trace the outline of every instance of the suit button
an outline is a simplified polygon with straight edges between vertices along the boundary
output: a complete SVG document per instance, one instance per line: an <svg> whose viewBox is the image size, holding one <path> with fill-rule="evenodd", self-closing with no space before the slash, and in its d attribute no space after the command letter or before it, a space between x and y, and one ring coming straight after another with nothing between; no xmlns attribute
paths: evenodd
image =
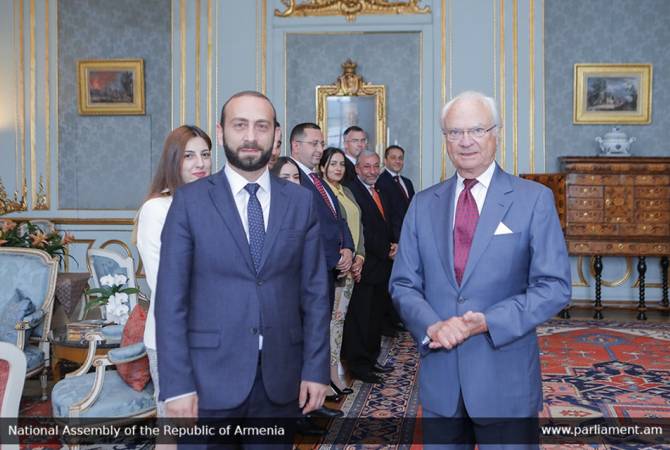
<svg viewBox="0 0 670 450"><path fill-rule="evenodd" d="M253 335L257 335L258 333L258 329L256 327L252 327L254 328L251 328L251 332Z"/></svg>
<svg viewBox="0 0 670 450"><path fill-rule="evenodd" d="M261 280L257 280L257 286L261 286L263 285L263 281Z"/></svg>
<svg viewBox="0 0 670 450"><path fill-rule="evenodd" d="M465 298L461 297L459 297L457 301L459 303L463 303L467 300Z"/></svg>

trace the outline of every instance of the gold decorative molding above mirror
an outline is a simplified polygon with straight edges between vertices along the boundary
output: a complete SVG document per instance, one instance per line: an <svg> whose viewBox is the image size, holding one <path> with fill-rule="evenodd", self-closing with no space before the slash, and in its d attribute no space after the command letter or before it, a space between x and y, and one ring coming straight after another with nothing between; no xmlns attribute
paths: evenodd
<svg viewBox="0 0 670 450"><path fill-rule="evenodd" d="M356 73L357 64L348 58L342 65L343 72L333 85L320 85L316 87L316 120L323 132L328 146L343 148L342 134L349 126L356 125L368 132L368 148L377 151L383 158L383 152L387 143L385 96L385 86L366 83L362 76Z"/></svg>
<svg viewBox="0 0 670 450"><path fill-rule="evenodd" d="M392 2L384 0L307 0L302 3L298 3L297 0L281 0L287 9L284 11L275 10L274 14L278 17L285 17L328 16L344 16L348 22L354 21L358 15L379 15L402 14L431 14L431 8L427 6L423 7L418 6L421 0L413 0Z"/></svg>
<svg viewBox="0 0 670 450"><path fill-rule="evenodd" d="M0 181L0 215L8 214L8 213L27 210L27 200L26 202L27 186L25 181L22 188L22 195L20 199L18 197L18 192L14 192L13 200L9 197L1 180Z"/></svg>

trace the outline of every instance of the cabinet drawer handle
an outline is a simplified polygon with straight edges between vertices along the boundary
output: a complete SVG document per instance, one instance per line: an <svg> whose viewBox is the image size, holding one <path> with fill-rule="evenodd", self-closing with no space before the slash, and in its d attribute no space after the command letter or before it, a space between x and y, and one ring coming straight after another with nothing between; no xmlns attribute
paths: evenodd
<svg viewBox="0 0 670 450"><path fill-rule="evenodd" d="M587 193L589 192L588 188L583 188L582 191L582 193Z"/></svg>

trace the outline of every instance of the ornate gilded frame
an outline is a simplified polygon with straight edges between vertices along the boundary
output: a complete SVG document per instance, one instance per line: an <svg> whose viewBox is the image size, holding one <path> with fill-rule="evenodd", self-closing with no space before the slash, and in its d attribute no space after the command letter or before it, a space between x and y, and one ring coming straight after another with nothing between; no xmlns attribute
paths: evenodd
<svg viewBox="0 0 670 450"><path fill-rule="evenodd" d="M574 64L574 100L573 123L578 124L651 124L652 84L652 64ZM589 83L592 87L597 81L600 89L589 92ZM636 94L636 98L630 95Z"/></svg>
<svg viewBox="0 0 670 450"><path fill-rule="evenodd" d="M295 0L281 0L281 2L286 8L283 12L275 8L274 15L278 17L339 16L344 16L348 22L352 22L360 15L408 14L431 14L431 8L427 6L423 7L419 6L420 0L393 1L381 0L310 0L300 3Z"/></svg>
<svg viewBox="0 0 670 450"><path fill-rule="evenodd" d="M78 70L78 105L79 113L83 115L145 115L144 75L143 70L143 59L119 59L117 60L81 60L77 62ZM106 98L101 94L100 100L93 99L93 84L102 83L122 83L117 77L122 77L129 73L132 81L132 92L128 101L120 101L110 98L108 93Z"/></svg>
<svg viewBox="0 0 670 450"><path fill-rule="evenodd" d="M345 129L351 125L361 126L368 134L369 148L378 152L383 159L383 152L387 144L386 121L386 90L384 85L367 84L361 75L356 74L356 63L349 59L342 64L343 71L333 85L320 85L316 87L316 121L321 128L329 145L336 146L342 148L340 139ZM335 126L331 123L329 128L329 104L334 105L340 103L350 103L356 108L364 109L363 100L373 99L374 103L373 117L364 117L359 120L346 121L340 126ZM374 124L374 136L371 127L364 124ZM333 128L338 128L335 132L329 133ZM337 137L338 140L334 140L328 136Z"/></svg>

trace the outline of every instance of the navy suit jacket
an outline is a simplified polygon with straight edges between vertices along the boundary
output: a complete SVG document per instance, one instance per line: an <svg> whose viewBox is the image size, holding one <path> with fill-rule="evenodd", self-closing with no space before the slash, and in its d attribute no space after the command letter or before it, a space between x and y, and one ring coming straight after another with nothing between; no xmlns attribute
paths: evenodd
<svg viewBox="0 0 670 450"><path fill-rule="evenodd" d="M300 184L312 192L315 200L317 214L319 218L321 234L325 253L326 263L328 269L334 269L336 266L341 256L339 252L343 248L349 248L353 252L355 248L350 231L345 219L341 213L340 207L337 198L325 181L322 181L324 188L333 202L337 216L333 216L331 209L326 203L306 173L299 168Z"/></svg>
<svg viewBox="0 0 670 450"><path fill-rule="evenodd" d="M185 185L176 192L163 229L156 301L157 345L161 400L194 391L199 394L199 407L206 409L229 409L240 405L250 393L258 367L260 333L264 337L261 364L266 392L273 402L284 404L297 400L301 379L327 384L329 380L329 345L328 330L330 315L326 266L312 194L299 186L271 176L271 199L269 217L259 274L254 269L247 238L224 170L207 178Z"/></svg>
<svg viewBox="0 0 670 450"><path fill-rule="evenodd" d="M409 178L402 176L401 177L408 191L409 197L404 193L403 188L394 180L392 175L388 171L384 169L377 180L376 186L387 194L392 207L391 220L394 234L396 241L399 240L403 221L410 203L415 193L413 185Z"/></svg>
<svg viewBox="0 0 670 450"><path fill-rule="evenodd" d="M388 257L391 243L395 241L390 221L382 215L368 190L357 177L349 186L361 210L361 216L363 227L365 251L365 260L362 273L362 282L371 283L387 282L393 261ZM392 209L385 193L377 189L386 215Z"/></svg>
<svg viewBox="0 0 670 450"><path fill-rule="evenodd" d="M453 258L453 218L455 203L456 176L416 195L407 212L390 282L390 293L404 324L419 343L425 338L427 328L436 322L465 314L468 310L485 314L488 332L472 336L453 349L423 350L419 382L421 402L426 409L443 416L451 416L455 413L461 393L467 411L471 417L535 417L542 406L539 351L535 327L558 313L570 301L571 277L567 251L551 191L542 185L507 174L496 166L478 222L461 284L456 283Z"/></svg>

